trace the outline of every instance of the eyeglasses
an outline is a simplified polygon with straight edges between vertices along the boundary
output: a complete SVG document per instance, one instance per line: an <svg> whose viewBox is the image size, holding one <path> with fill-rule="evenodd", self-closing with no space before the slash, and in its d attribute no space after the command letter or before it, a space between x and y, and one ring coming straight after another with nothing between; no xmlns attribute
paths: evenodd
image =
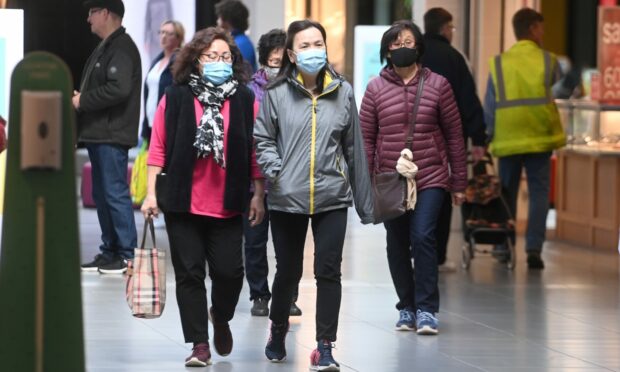
<svg viewBox="0 0 620 372"><path fill-rule="evenodd" d="M161 35L170 36L176 36L176 32L172 31L173 32L163 30L159 30L158 33L161 37Z"/></svg>
<svg viewBox="0 0 620 372"><path fill-rule="evenodd" d="M93 16L92 15L97 13L105 9L103 8L91 8L93 9L89 9L88 14L89 17Z"/></svg>
<svg viewBox="0 0 620 372"><path fill-rule="evenodd" d="M282 59L280 58L271 58L267 60L267 62L269 67L280 67L282 62Z"/></svg>
<svg viewBox="0 0 620 372"><path fill-rule="evenodd" d="M404 40L406 41L402 42L395 41L390 44L390 49L398 49L403 47L412 48L415 46L415 41L411 40Z"/></svg>
<svg viewBox="0 0 620 372"><path fill-rule="evenodd" d="M216 62L221 60L222 61L228 63L232 63L234 59L232 54L229 52L225 52L221 54L221 55L215 52L211 52L209 53L201 54L200 56L204 58L204 62Z"/></svg>

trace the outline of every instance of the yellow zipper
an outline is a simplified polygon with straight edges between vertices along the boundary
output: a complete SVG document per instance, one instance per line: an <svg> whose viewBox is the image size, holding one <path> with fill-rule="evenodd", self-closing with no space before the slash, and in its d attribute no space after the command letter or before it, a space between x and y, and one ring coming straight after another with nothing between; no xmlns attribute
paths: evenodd
<svg viewBox="0 0 620 372"><path fill-rule="evenodd" d="M317 100L314 96L312 99L312 121L311 148L310 171L310 215L314 215L314 173L316 150L315 152L316 138L316 110Z"/></svg>
<svg viewBox="0 0 620 372"><path fill-rule="evenodd" d="M337 170L342 176L346 181L346 177L342 167L341 168L340 159L341 159L340 155L337 155L336 160L336 166Z"/></svg>
<svg viewBox="0 0 620 372"><path fill-rule="evenodd" d="M334 91L338 88L337 84L335 87L328 91L322 92L319 96L315 97L309 92L306 91L312 100L312 120L311 135L310 174L309 178L310 182L310 188L309 213L310 215L314 214L314 191L315 187L314 178L315 161L316 155L316 111L318 98L326 94L330 93Z"/></svg>

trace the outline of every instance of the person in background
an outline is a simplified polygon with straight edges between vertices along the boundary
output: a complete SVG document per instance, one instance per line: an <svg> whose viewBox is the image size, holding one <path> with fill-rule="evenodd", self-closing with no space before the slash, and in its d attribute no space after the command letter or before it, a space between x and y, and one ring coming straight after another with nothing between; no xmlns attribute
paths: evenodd
<svg viewBox="0 0 620 372"><path fill-rule="evenodd" d="M244 238L246 277L250 290L250 300L254 302L250 312L254 316L269 316L268 304L271 297L268 281L268 274L267 247L269 227L269 215L267 211L267 195L269 186L266 185L265 207L266 211L265 217L261 223L253 227L244 218ZM253 90L257 103L261 102L267 85L278 73L281 66L285 46L286 34L282 29L274 29L260 37L258 44L259 63L262 67L253 75L249 85ZM296 304L298 296L298 285L294 293L289 315L294 316L302 316L302 311Z"/></svg>
<svg viewBox="0 0 620 372"><path fill-rule="evenodd" d="M91 27L91 31L102 40L89 58L83 71L79 91L75 91L71 101L77 112L77 140L79 145L87 148L92 168L93 198L96 204L98 218L102 233L101 253L96 255L93 261L81 265L82 271L98 271L105 274L126 272L128 260L132 259L137 245L137 236L131 200L127 181L128 153L129 148L136 146L140 112L141 84L142 77L140 56L137 47L122 25L125 9L122 0L86 0L83 5L89 11L87 20Z"/></svg>
<svg viewBox="0 0 620 372"><path fill-rule="evenodd" d="M163 22L172 18L173 17L172 0L147 0L146 5L146 11L144 14L144 49L148 61L152 60L159 53L161 40L158 33Z"/></svg>
<svg viewBox="0 0 620 372"><path fill-rule="evenodd" d="M172 20L167 20L161 24L158 32L160 42L161 52L152 62L143 87L144 93L144 118L141 131L141 137L148 142L151 136L152 126L156 110L159 102L164 93L166 88L172 84L173 80L171 68L174 61L175 54L183 45L185 35L185 31L183 26L180 22Z"/></svg>
<svg viewBox="0 0 620 372"><path fill-rule="evenodd" d="M425 53L420 59L422 66L446 78L451 85L461 118L464 139L466 147L468 139L472 141L471 158L475 163L486 154L486 130L482 106L477 94L474 79L465 59L460 52L451 46L454 30L453 17L448 11L442 8L431 8L424 15L424 33ZM447 190L438 219L436 232L437 250L437 261L440 271L454 271L456 267L453 261L447 261L447 250L450 232L452 209L452 199Z"/></svg>
<svg viewBox="0 0 620 372"><path fill-rule="evenodd" d="M265 349L265 355L270 361L279 362L286 358L285 338L289 327L289 311L294 291L302 275L305 242L309 222L312 228L314 241L314 274L317 287L315 349L311 354L311 370L338 371L339 367L332 354L332 344L336 339L342 291L341 280L341 266L347 219L347 210L355 199L355 207L363 223L373 222L373 201L354 95L351 85L333 70L327 59L326 32L321 24L308 20L292 22L287 29L286 49L280 71L265 93L254 131L258 164L272 185L269 194L269 207L277 266L272 292L270 337Z"/></svg>
<svg viewBox="0 0 620 372"><path fill-rule="evenodd" d="M370 81L362 101L360 116L370 172L379 173L394 171L409 134L409 125L415 125L411 148L406 150L412 152L412 160L418 169L415 179L417 186L417 199L414 209L408 209L404 215L384 222L386 231L388 265L399 300L396 307L399 312L399 319L396 324L396 330L415 331L421 335L434 335L438 333L438 322L439 300L436 233L440 209L449 191L454 205L462 203L467 182L465 146L459 113L450 84L446 78L420 66L419 60L425 53L425 42L419 29L412 21L402 20L394 23L381 37L380 61L387 61L379 76ZM424 83L417 116L412 118L414 104L422 75ZM412 257L415 262L415 271L412 264Z"/></svg>
<svg viewBox="0 0 620 372"><path fill-rule="evenodd" d="M566 141L559 114L553 98L552 87L560 78L558 62L555 56L542 48L544 32L543 16L532 8L522 8L513 15L512 22L517 43L505 52L489 60L490 72L485 99L485 120L488 133L491 139L490 146L491 152L499 158L499 176L503 187L507 191L508 205L513 216L516 216L517 199L523 167L527 176L529 203L525 249L527 253L527 268L537 270L544 269L544 262L541 256L546 230L546 220L549 207L550 172L550 159L552 151L565 145Z"/></svg>
<svg viewBox="0 0 620 372"><path fill-rule="evenodd" d="M215 5L215 11L218 18L217 25L224 28L230 32L234 38L234 40L240 50L244 60L248 63L251 68L252 74L257 70L256 57L253 44L250 39L245 33L249 26L248 22L249 12L246 6L240 0L223 0Z"/></svg>
<svg viewBox="0 0 620 372"><path fill-rule="evenodd" d="M213 343L217 353L226 357L233 349L233 339L228 322L233 318L243 283L242 233L243 229L242 214L249 208L248 217L253 225L259 224L263 217L264 181L254 157L252 132L255 108L253 93L245 84L247 80L240 53L228 32L221 28L212 27L197 32L192 40L177 55L173 68L174 84L168 88L157 109L154 120L148 162L148 192L141 209L145 217L158 216L160 207L163 208L176 284L176 292L185 342L193 343L193 352L185 361L185 365L191 367L203 367L209 364L211 359L208 330L208 313L213 325ZM212 285L210 310L207 303L205 261L208 266ZM255 192L251 200L247 191L252 178Z"/></svg>

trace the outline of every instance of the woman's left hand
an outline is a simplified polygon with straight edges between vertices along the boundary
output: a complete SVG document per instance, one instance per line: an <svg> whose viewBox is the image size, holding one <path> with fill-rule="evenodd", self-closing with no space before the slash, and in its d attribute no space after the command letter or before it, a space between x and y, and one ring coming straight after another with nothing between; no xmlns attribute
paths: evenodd
<svg viewBox="0 0 620 372"><path fill-rule="evenodd" d="M460 192L453 192L452 195L452 200L454 205L456 206L460 206L465 200L465 194Z"/></svg>
<svg viewBox="0 0 620 372"><path fill-rule="evenodd" d="M253 194L255 195L251 198L249 211L248 218L250 222L250 226L254 227L255 226L261 223L263 219L265 214L264 203L264 196Z"/></svg>

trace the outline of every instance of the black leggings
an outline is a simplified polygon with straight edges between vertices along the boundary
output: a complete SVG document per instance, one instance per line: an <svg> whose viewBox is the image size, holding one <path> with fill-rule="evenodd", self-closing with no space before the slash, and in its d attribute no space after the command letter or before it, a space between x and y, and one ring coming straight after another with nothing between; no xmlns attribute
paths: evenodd
<svg viewBox="0 0 620 372"><path fill-rule="evenodd" d="M272 232L277 264L275 277L272 289L272 298L270 318L276 325L288 322L290 306L295 288L302 276L303 266L304 249L309 219L311 223L314 239L314 272L317 288L316 319L316 341L322 340L335 341L337 330L342 288L341 283L341 268L342 256L347 220L347 209L339 209L312 215L313 216L274 211L270 211L271 216Z"/></svg>

